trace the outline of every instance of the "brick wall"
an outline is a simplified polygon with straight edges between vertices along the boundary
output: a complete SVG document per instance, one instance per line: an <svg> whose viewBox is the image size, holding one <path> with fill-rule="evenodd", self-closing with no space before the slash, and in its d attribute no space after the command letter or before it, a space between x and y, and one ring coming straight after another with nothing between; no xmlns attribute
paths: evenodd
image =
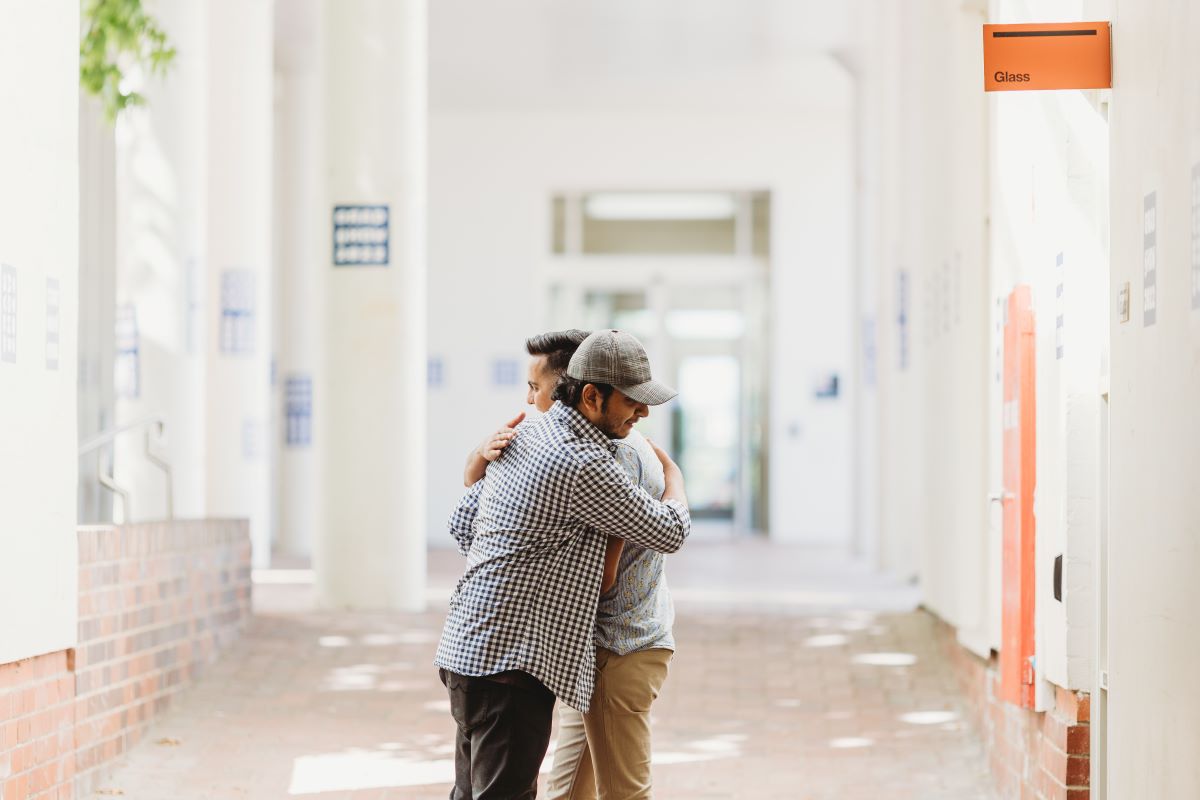
<svg viewBox="0 0 1200 800"><path fill-rule="evenodd" d="M1043 713L1021 708L999 699L999 670L996 658L985 661L958 644L951 626L941 624L940 629L947 654L954 664L961 687L968 700L971 713L989 754L991 772L1001 800L1089 800L1090 754L1089 695L1055 687L1054 706Z"/></svg>
<svg viewBox="0 0 1200 800"><path fill-rule="evenodd" d="M245 521L193 521L112 527L92 527L79 530L79 623L77 648L0 666L0 800L54 799L90 796L112 762L142 738L153 719L169 706L171 697L200 675L207 664L239 635L251 611L250 544Z"/></svg>
<svg viewBox="0 0 1200 800"><path fill-rule="evenodd" d="M4 800L20 800L27 797L53 798L57 800L70 798L75 765L74 710L75 685L71 661L73 651L62 651L0 666L0 797Z"/></svg>

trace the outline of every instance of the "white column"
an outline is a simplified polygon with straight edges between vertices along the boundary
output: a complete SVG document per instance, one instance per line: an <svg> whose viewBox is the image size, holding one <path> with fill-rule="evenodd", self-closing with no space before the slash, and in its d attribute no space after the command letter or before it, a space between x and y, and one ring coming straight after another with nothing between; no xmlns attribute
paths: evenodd
<svg viewBox="0 0 1200 800"><path fill-rule="evenodd" d="M273 8L270 0L210 0L206 4L208 32L206 137L208 186L206 204L207 297L206 310L208 318L206 387L207 513L214 517L242 517L250 520L255 567L270 564L270 514L268 450L271 365L270 312L273 32Z"/></svg>
<svg viewBox="0 0 1200 800"><path fill-rule="evenodd" d="M204 262L206 26L204 7L189 0L160 0L154 11L177 54L166 75L133 73L129 79L146 98L146 106L125 111L118 122L117 187L117 420L122 425L151 417L161 417L166 421L165 441L154 443L154 452L167 460L172 468L173 510L177 516L198 517L205 515L205 463L203 281ZM115 473L117 483L130 491L135 520L163 519L169 510L166 476L146 455L145 431L136 430L117 439Z"/></svg>
<svg viewBox="0 0 1200 800"><path fill-rule="evenodd" d="M293 557L310 557L315 532L319 526L318 442L312 434L312 400L321 332L319 308L321 271L328 266L328 213L325 209L321 53L321 0L292 0L276 5L275 186L275 316L277 379L274 406L283 417L273 437L272 450L278 467L276 488L278 552Z"/></svg>
<svg viewBox="0 0 1200 800"><path fill-rule="evenodd" d="M314 551L319 602L327 606L420 609L424 602L425 550L425 335L426 7L423 0L327 0L324 4L327 200L321 224L327 232L322 297L326 317L322 374L314 399L322 454L323 523ZM341 244L359 243L335 258L334 219L343 232ZM386 216L387 256L375 240ZM369 265L334 265L337 260L374 262Z"/></svg>
<svg viewBox="0 0 1200 800"><path fill-rule="evenodd" d="M0 0L0 107L7 111L0 127L0 353L0 619L0 665L73 647L78 640L78 562L75 505L79 441L76 432L79 240L79 46L80 16L78 3L34 3Z"/></svg>
<svg viewBox="0 0 1200 800"><path fill-rule="evenodd" d="M116 270L115 144L112 126L105 118L102 104L91 95L81 94L79 105L79 256L78 435L81 442L112 429L115 419L114 362L114 325ZM112 494L97 480L100 472L109 473L113 466L113 451L110 445L81 457L79 464L79 484L77 498L78 521L83 525L113 522L114 505Z"/></svg>

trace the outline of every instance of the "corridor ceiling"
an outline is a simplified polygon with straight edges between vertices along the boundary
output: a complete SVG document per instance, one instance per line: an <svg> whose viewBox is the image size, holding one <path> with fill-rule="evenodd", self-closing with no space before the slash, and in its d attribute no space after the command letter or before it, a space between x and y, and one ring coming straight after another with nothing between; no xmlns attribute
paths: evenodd
<svg viewBox="0 0 1200 800"><path fill-rule="evenodd" d="M430 104L436 110L607 110L661 108L682 111L787 111L840 108L847 102L846 74L835 55L844 56L853 45L854 3L799 0L512 0L485 4L474 0L440 0L430 3Z"/></svg>

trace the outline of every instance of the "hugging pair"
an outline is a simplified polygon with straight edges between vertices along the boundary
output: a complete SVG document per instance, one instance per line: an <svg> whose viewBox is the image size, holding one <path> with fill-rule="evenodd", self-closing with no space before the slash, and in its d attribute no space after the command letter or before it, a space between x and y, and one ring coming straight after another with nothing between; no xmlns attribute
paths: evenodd
<svg viewBox="0 0 1200 800"><path fill-rule="evenodd" d="M453 594L435 661L448 691L456 727L456 783L451 800L522 800L536 797L538 773L549 743L555 697L564 702L550 788L550 797L619 800L651 797L649 709L665 679L673 650L673 608L665 580L662 554L677 551L691 531L682 473L665 452L633 430L636 422L677 393L652 378L644 347L630 334L609 330L592 333L572 330L536 336L525 343L530 355L528 401L544 414L525 423L523 413L488 439L468 459L464 476L468 489L453 512L448 526L468 564Z"/></svg>

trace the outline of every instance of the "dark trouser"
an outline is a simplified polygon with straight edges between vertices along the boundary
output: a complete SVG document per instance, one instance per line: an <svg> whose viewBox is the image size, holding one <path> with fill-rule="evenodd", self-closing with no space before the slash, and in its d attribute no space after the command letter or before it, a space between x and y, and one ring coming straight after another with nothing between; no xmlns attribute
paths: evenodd
<svg viewBox="0 0 1200 800"><path fill-rule="evenodd" d="M450 800L533 800L536 796L539 770L547 750L551 732L554 696L544 685L525 673L506 673L498 678L464 676L442 669L440 675L449 692L451 711L457 726L455 754L456 784L450 795Z"/></svg>

